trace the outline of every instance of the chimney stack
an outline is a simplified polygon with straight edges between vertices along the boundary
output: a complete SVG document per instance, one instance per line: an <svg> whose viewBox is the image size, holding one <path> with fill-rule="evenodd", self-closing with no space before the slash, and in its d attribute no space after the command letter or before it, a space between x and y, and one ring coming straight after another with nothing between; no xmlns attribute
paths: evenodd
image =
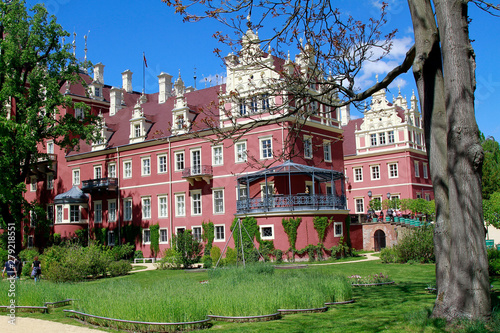
<svg viewBox="0 0 500 333"><path fill-rule="evenodd" d="M111 117L112 116L118 112L122 107L122 90L116 87L112 87L110 91L110 109L109 113Z"/></svg>
<svg viewBox="0 0 500 333"><path fill-rule="evenodd" d="M98 64L94 65L94 82L101 83L99 84L104 84L103 74L104 68L105 67L100 61Z"/></svg>
<svg viewBox="0 0 500 333"><path fill-rule="evenodd" d="M159 82L159 95L158 100L159 104L165 103L168 98L171 97L172 93L172 81L171 81L173 76L167 73L163 72L158 76Z"/></svg>
<svg viewBox="0 0 500 333"><path fill-rule="evenodd" d="M133 92L132 85L132 76L133 72L132 72L128 69L122 73L122 87L127 93L131 93Z"/></svg>

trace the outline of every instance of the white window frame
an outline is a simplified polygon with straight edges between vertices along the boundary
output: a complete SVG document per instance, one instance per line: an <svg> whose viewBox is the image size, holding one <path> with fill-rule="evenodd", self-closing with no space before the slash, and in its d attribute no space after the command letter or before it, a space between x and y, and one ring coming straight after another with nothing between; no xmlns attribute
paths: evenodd
<svg viewBox="0 0 500 333"><path fill-rule="evenodd" d="M182 217L186 216L186 208L185 193L177 193L173 196L175 196L175 216L178 217ZM180 198L182 198L182 212L179 208Z"/></svg>
<svg viewBox="0 0 500 333"><path fill-rule="evenodd" d="M159 154L161 155L157 155L157 173L159 174L163 174L168 172L168 161L167 154ZM163 164L162 159L164 159L164 163Z"/></svg>
<svg viewBox="0 0 500 333"><path fill-rule="evenodd" d="M114 246L116 241L115 234L114 235L114 230L109 230L108 233L107 237L108 241L108 246ZM110 238L112 237L112 242Z"/></svg>
<svg viewBox="0 0 500 333"><path fill-rule="evenodd" d="M329 141L324 141L323 144L323 148L324 158L325 162L332 162L332 149L331 142Z"/></svg>
<svg viewBox="0 0 500 333"><path fill-rule="evenodd" d="M247 144L246 139L245 141L241 141L236 143L235 146L235 163L246 163L247 161Z"/></svg>
<svg viewBox="0 0 500 333"><path fill-rule="evenodd" d="M123 206L124 212L124 221L132 221L133 217L133 202L132 198L125 198L123 201L124 208ZM130 204L130 216L126 216L128 215L128 210L129 208L127 206L129 202Z"/></svg>
<svg viewBox="0 0 500 333"><path fill-rule="evenodd" d="M132 172L132 160L127 160L123 161L123 167L124 171L123 172L123 177L124 179L128 179L132 178L133 173Z"/></svg>
<svg viewBox="0 0 500 333"><path fill-rule="evenodd" d="M174 152L174 170L176 171L180 171L184 170L185 166L185 152L183 151L176 151L178 152ZM181 156L182 156L182 161L178 158ZM180 163L182 163L182 168L180 168Z"/></svg>
<svg viewBox="0 0 500 333"><path fill-rule="evenodd" d="M48 173L47 176L46 190L50 190L54 189L54 180L55 182L54 174L52 173Z"/></svg>
<svg viewBox="0 0 500 333"><path fill-rule="evenodd" d="M192 190L190 191L191 203L191 215L194 216L198 216L202 215L202 195L201 190ZM195 208L199 208L199 212L195 212ZM194 199L197 198L199 199Z"/></svg>
<svg viewBox="0 0 500 333"><path fill-rule="evenodd" d="M356 182L362 182L363 180L363 167L353 167L353 181ZM359 180L358 177L357 170L361 171L360 172L359 174L360 178Z"/></svg>
<svg viewBox="0 0 500 333"><path fill-rule="evenodd" d="M100 165L94 165L93 167L93 171L94 179L98 179L103 178L102 169L102 165L98 164Z"/></svg>
<svg viewBox="0 0 500 333"><path fill-rule="evenodd" d="M420 177L419 163L418 161L414 161L414 165L415 177L418 178Z"/></svg>
<svg viewBox="0 0 500 333"><path fill-rule="evenodd" d="M354 198L355 213L365 213L365 211L364 198L360 197L361 198ZM362 208L362 210L357 209L361 206L358 205L359 202L359 200Z"/></svg>
<svg viewBox="0 0 500 333"><path fill-rule="evenodd" d="M79 185L80 185L80 179L81 177L80 168L74 168L76 169L72 169L72 185L76 186Z"/></svg>
<svg viewBox="0 0 500 333"><path fill-rule="evenodd" d="M390 144L395 143L395 135L394 130L392 130L387 132L388 134L388 143Z"/></svg>
<svg viewBox="0 0 500 333"><path fill-rule="evenodd" d="M150 230L148 227L147 229L143 229L142 232L142 244L150 244L151 242L151 237ZM148 234L148 241L146 241L146 234Z"/></svg>
<svg viewBox="0 0 500 333"><path fill-rule="evenodd" d="M304 136L303 139L304 159L312 159L313 157L312 136Z"/></svg>
<svg viewBox="0 0 500 333"><path fill-rule="evenodd" d="M269 159L273 158L273 153L272 136L268 136L268 137L259 138L260 158L261 159Z"/></svg>
<svg viewBox="0 0 500 333"><path fill-rule="evenodd" d="M150 156L146 156L148 157L141 157L141 176L150 176L151 174L151 160Z"/></svg>
<svg viewBox="0 0 500 333"><path fill-rule="evenodd" d="M100 200L96 201L95 200L93 204L94 220L94 224L101 224L103 219L102 218L102 201Z"/></svg>
<svg viewBox="0 0 500 333"><path fill-rule="evenodd" d="M371 135L370 133L370 146L377 146L377 135L376 133L372 133Z"/></svg>
<svg viewBox="0 0 500 333"><path fill-rule="evenodd" d="M47 220L49 221L49 225L54 225L55 219L55 213L54 208L55 208L53 204L48 204L47 207Z"/></svg>
<svg viewBox="0 0 500 333"><path fill-rule="evenodd" d="M168 228L160 228L159 231L159 243L162 244L168 244ZM162 240L162 232L164 232L166 237L165 236L166 240Z"/></svg>
<svg viewBox="0 0 500 333"><path fill-rule="evenodd" d="M50 140L51 141L47 141L47 154L54 154L54 142Z"/></svg>
<svg viewBox="0 0 500 333"><path fill-rule="evenodd" d="M134 132L134 138L138 138L142 136L142 127L140 123L136 123L138 124L134 124L133 128Z"/></svg>
<svg viewBox="0 0 500 333"><path fill-rule="evenodd" d="M32 192L36 192L37 190L37 178L35 176L31 176L33 177L30 177L30 191Z"/></svg>
<svg viewBox="0 0 500 333"><path fill-rule="evenodd" d="M222 145L212 146L212 165L215 166L219 166L224 164L224 149ZM220 150L220 154L216 153L216 150Z"/></svg>
<svg viewBox="0 0 500 333"><path fill-rule="evenodd" d="M378 135L379 145L385 145L386 143L386 137L385 132L379 132Z"/></svg>
<svg viewBox="0 0 500 333"><path fill-rule="evenodd" d="M63 210L63 206L61 205L56 205L55 212L55 223L63 223L63 217L64 219Z"/></svg>
<svg viewBox="0 0 500 333"><path fill-rule="evenodd" d="M82 108L75 108L75 118L79 120L82 120L84 117L84 109Z"/></svg>
<svg viewBox="0 0 500 333"><path fill-rule="evenodd" d="M343 235L343 223L341 222L334 222L333 229L334 233L334 237L342 237ZM340 233L337 233L337 228L339 225L341 230Z"/></svg>
<svg viewBox="0 0 500 333"><path fill-rule="evenodd" d="M158 195L158 218L167 218L168 216L168 196L166 195ZM164 200L164 202L161 201Z"/></svg>
<svg viewBox="0 0 500 333"><path fill-rule="evenodd" d="M141 215L142 220L152 219L151 218L151 213L152 209L151 204L152 204L151 200L151 196L143 196L145 197L141 197ZM148 203L149 201L149 205Z"/></svg>
<svg viewBox="0 0 500 333"><path fill-rule="evenodd" d="M108 222L110 222L112 223L117 221L117 203L116 199L112 199L108 200ZM114 204L114 209L112 209L112 207Z"/></svg>
<svg viewBox="0 0 500 333"><path fill-rule="evenodd" d="M71 204L69 207L69 222L72 223L81 223L81 209L80 205L76 204ZM77 207L78 211L78 215L76 220L73 220L74 216L75 217L73 209L73 208Z"/></svg>
<svg viewBox="0 0 500 333"><path fill-rule="evenodd" d="M226 237L225 226L224 224L216 224L218 225L214 225L214 242L224 242L226 241ZM221 238L218 238L218 231L217 233L218 228L222 228L223 236L225 237Z"/></svg>
<svg viewBox="0 0 500 333"><path fill-rule="evenodd" d="M268 182L267 185L267 189L266 187L266 183L262 183L260 184L261 194L261 198L264 199L266 198L266 190L267 192L267 196L268 198L272 196L274 193L274 183L272 182Z"/></svg>
<svg viewBox="0 0 500 333"><path fill-rule="evenodd" d="M371 180L380 180L381 178L380 169L380 165L371 165L370 168L370 172ZM377 170L378 177L373 177L375 176L374 173L375 167L378 171Z"/></svg>
<svg viewBox="0 0 500 333"><path fill-rule="evenodd" d="M236 187L236 200L244 200L248 199L248 196L247 189L246 185L240 185L238 190L238 187Z"/></svg>
<svg viewBox="0 0 500 333"><path fill-rule="evenodd" d="M213 214L224 214L225 212L224 188L214 188L213 190L212 188L213 207ZM217 201L215 200L222 200L222 209L220 210L218 210ZM216 193L221 193L221 198L217 197Z"/></svg>
<svg viewBox="0 0 500 333"><path fill-rule="evenodd" d="M423 163L423 177L424 179L428 179L428 165L427 163Z"/></svg>
<svg viewBox="0 0 500 333"><path fill-rule="evenodd" d="M262 240L274 240L275 238L275 234L274 225L270 224L268 225L261 225L259 226L259 230L261 237ZM264 236L263 231L264 228L271 228L272 234L272 236Z"/></svg>
<svg viewBox="0 0 500 333"><path fill-rule="evenodd" d="M203 231L202 226L198 225L199 226L192 226L192 234L193 238L194 238L201 242L202 241L202 237ZM199 236L198 238L195 234L195 229L200 230Z"/></svg>
<svg viewBox="0 0 500 333"><path fill-rule="evenodd" d="M180 234L182 229L182 233L186 231L186 227L184 226L179 226L177 227L176 228L176 232L175 234L176 236Z"/></svg>
<svg viewBox="0 0 500 333"><path fill-rule="evenodd" d="M399 176L399 174L398 163L396 162L392 163L389 163L387 164L388 168L388 177L391 178L398 178ZM390 169L394 166L395 166L395 170Z"/></svg>
<svg viewBox="0 0 500 333"><path fill-rule="evenodd" d="M194 149L190 149L190 160L191 174L193 175L197 175L201 174L202 170L202 159L201 148L192 148ZM195 154L198 154L199 156L199 164L195 164L196 158L195 159Z"/></svg>
<svg viewBox="0 0 500 333"><path fill-rule="evenodd" d="M116 178L116 163L113 162L108 164L108 178Z"/></svg>

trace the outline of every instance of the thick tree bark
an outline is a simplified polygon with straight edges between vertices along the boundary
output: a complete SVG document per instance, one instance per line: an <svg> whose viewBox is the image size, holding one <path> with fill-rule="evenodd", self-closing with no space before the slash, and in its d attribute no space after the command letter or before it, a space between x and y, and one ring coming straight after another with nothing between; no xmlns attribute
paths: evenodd
<svg viewBox="0 0 500 333"><path fill-rule="evenodd" d="M474 107L475 69L474 53L469 39L467 6L468 0L434 0L437 21L439 28L442 53L448 130L447 141L448 159L449 209L452 225L448 252L450 267L446 280L438 291L438 295L433 314L450 320L462 317L473 319L489 318L491 308L488 270L482 209L481 178L481 171L484 154L479 141L479 133L475 118Z"/></svg>
<svg viewBox="0 0 500 333"><path fill-rule="evenodd" d="M467 5L466 1L450 0L434 0L437 15L435 19L430 0L408 0L414 27L416 54L413 70L419 93L423 113L427 147L436 204L435 244L437 296L432 316L453 320L459 318L483 319L490 315L490 304L488 270L484 238L484 231L481 207L481 172L482 154L474 112L474 65L472 49L468 38Z"/></svg>

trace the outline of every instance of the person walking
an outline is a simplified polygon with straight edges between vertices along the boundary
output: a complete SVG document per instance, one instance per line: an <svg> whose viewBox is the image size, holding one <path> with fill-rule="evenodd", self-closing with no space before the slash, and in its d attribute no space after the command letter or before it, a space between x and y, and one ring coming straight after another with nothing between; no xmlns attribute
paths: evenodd
<svg viewBox="0 0 500 333"><path fill-rule="evenodd" d="M17 274L15 265L14 260L9 259L5 262L4 267L2 273L2 279L5 275L5 273L7 273L7 277L10 278L12 278L16 276L16 274Z"/></svg>
<svg viewBox="0 0 500 333"><path fill-rule="evenodd" d="M38 261L38 256L35 256L32 265L32 271L31 275L34 279L36 283L40 278L41 272L41 264L39 260Z"/></svg>

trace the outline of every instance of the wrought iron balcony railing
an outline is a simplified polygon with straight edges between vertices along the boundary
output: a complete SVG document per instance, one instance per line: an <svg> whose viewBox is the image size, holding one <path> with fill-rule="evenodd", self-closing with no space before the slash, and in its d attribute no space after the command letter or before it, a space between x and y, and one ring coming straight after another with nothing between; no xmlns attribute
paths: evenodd
<svg viewBox="0 0 500 333"><path fill-rule="evenodd" d="M95 191L116 191L118 188L118 179L116 178L95 178L97 179L84 180L82 183L82 191L88 193Z"/></svg>
<svg viewBox="0 0 500 333"><path fill-rule="evenodd" d="M346 210L346 196L322 195L294 194L292 195L272 195L266 198L260 198L242 199L237 201L237 213L252 212L281 211L312 210Z"/></svg>
<svg viewBox="0 0 500 333"><path fill-rule="evenodd" d="M182 173L182 177L185 178L193 185L195 180L199 181L201 180L205 180L208 184L213 175L213 171L212 166L208 165L199 165L201 166L196 166L188 168L185 168Z"/></svg>

